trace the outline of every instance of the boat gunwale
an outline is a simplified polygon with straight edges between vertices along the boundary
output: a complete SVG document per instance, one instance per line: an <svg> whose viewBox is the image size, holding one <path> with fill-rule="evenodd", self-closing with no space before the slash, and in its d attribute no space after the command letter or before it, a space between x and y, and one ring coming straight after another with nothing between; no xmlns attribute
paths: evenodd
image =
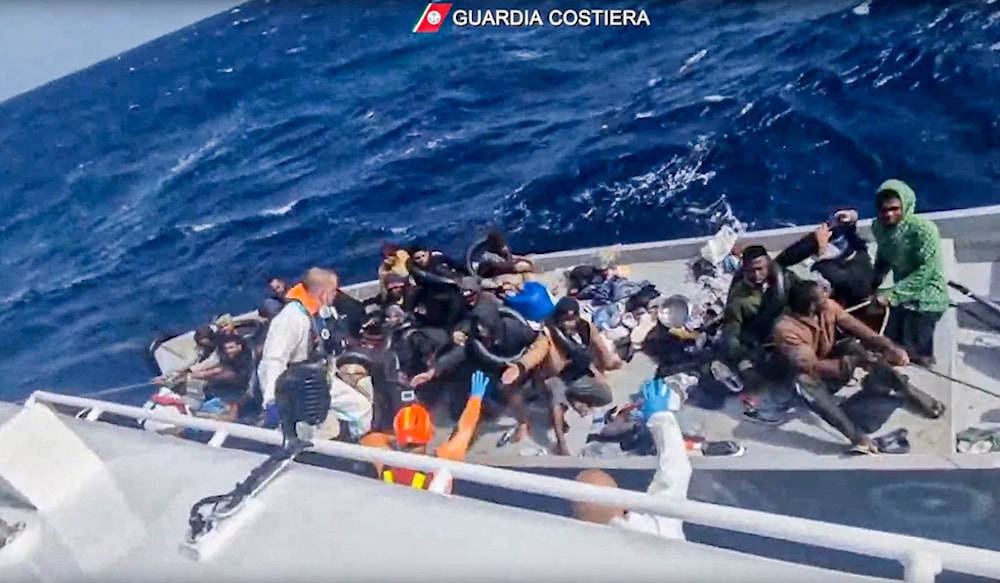
<svg viewBox="0 0 1000 583"><path fill-rule="evenodd" d="M680 519L689 523L897 561L904 565L904 581L928 583L943 569L984 577L1000 579L1000 552L981 548L791 516L685 499L667 499L646 493L591 485L572 480L459 461L334 441L317 441L310 450L314 453L362 462L376 463L447 475L455 479L577 502L587 502ZM23 407L50 407L55 404L91 409L84 422L93 422L105 413L139 419L147 419L215 433L208 446L222 449L229 436L281 447L283 439L280 433L267 429L193 417L176 417L154 410L36 390Z"/></svg>
<svg viewBox="0 0 1000 583"><path fill-rule="evenodd" d="M540 271L545 272L569 268L598 260L610 252L618 264L650 263L693 259L697 257L701 248L710 235L628 244L617 244L538 254L526 254ZM1000 204L966 209L960 209L930 212L918 214L936 224L943 239L970 239L968 224L970 220L1000 217ZM775 251L788 245L815 229L817 225L804 225L740 233L740 239L763 245ZM365 298L375 295L378 289L378 280L369 280L345 286L341 289L356 297ZM858 220L858 226L862 236L871 236L872 218Z"/></svg>

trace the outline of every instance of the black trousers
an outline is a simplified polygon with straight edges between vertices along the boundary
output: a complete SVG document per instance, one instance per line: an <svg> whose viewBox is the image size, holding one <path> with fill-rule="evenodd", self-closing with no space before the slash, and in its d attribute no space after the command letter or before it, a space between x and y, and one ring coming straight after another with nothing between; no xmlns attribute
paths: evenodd
<svg viewBox="0 0 1000 583"><path fill-rule="evenodd" d="M922 312L900 307L895 307L890 309L889 319L884 334L908 352L911 357L922 358L934 357L934 334L936 326L944 313L938 312Z"/></svg>
<svg viewBox="0 0 1000 583"><path fill-rule="evenodd" d="M841 405L835 394L846 384L847 379L819 379L815 377L799 374L795 379L800 393L810 408L826 422L842 434L853 444L859 443L866 435L859 429L858 424ZM876 364L861 383L861 391L868 394L899 397L916 407L923 414L932 418L939 416L943 409L941 404L931 396L911 385L908 380L886 365ZM836 354L845 355L856 353L863 349L860 344L852 340L844 340L835 347Z"/></svg>

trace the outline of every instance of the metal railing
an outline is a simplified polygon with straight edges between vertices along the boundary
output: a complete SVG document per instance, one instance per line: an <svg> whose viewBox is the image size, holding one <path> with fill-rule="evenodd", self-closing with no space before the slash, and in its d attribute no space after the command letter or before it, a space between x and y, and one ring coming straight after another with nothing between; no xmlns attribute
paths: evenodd
<svg viewBox="0 0 1000 583"><path fill-rule="evenodd" d="M568 480L396 451L392 451L333 441L319 441L310 450L329 456L437 473L446 471L456 479L578 502L589 502L680 519L694 524L897 561L904 565L903 579L908 583L932 583L943 569L1000 581L1000 553L984 549L783 515L688 500L667 500L639 492L596 486ZM41 403L86 409L85 420L94 421L106 413L139 420L145 419L212 433L208 446L221 447L229 436L279 446L283 439L279 431L200 418L167 415L158 411L85 398L37 391L27 400L26 406Z"/></svg>

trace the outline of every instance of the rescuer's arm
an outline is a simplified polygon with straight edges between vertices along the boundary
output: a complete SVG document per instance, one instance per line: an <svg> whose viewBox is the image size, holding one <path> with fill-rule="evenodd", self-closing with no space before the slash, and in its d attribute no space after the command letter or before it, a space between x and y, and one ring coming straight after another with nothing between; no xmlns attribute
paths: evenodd
<svg viewBox="0 0 1000 583"><path fill-rule="evenodd" d="M481 415L482 402L486 389L490 382L488 377L481 371L477 370L472 377L470 389L470 396L465 408L459 420L455 434L446 442L439 447L436 453L437 457L458 461L464 460L468 449L475 434L476 428Z"/></svg>

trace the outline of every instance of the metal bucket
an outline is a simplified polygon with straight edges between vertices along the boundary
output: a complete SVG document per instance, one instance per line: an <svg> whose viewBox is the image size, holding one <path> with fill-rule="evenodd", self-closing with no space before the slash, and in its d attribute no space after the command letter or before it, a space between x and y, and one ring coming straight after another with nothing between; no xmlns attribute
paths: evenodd
<svg viewBox="0 0 1000 583"><path fill-rule="evenodd" d="M661 324L668 328L675 328L683 326L690 319L691 310L690 301L685 296L679 295L675 295L667 298L660 303L658 314L658 319Z"/></svg>

